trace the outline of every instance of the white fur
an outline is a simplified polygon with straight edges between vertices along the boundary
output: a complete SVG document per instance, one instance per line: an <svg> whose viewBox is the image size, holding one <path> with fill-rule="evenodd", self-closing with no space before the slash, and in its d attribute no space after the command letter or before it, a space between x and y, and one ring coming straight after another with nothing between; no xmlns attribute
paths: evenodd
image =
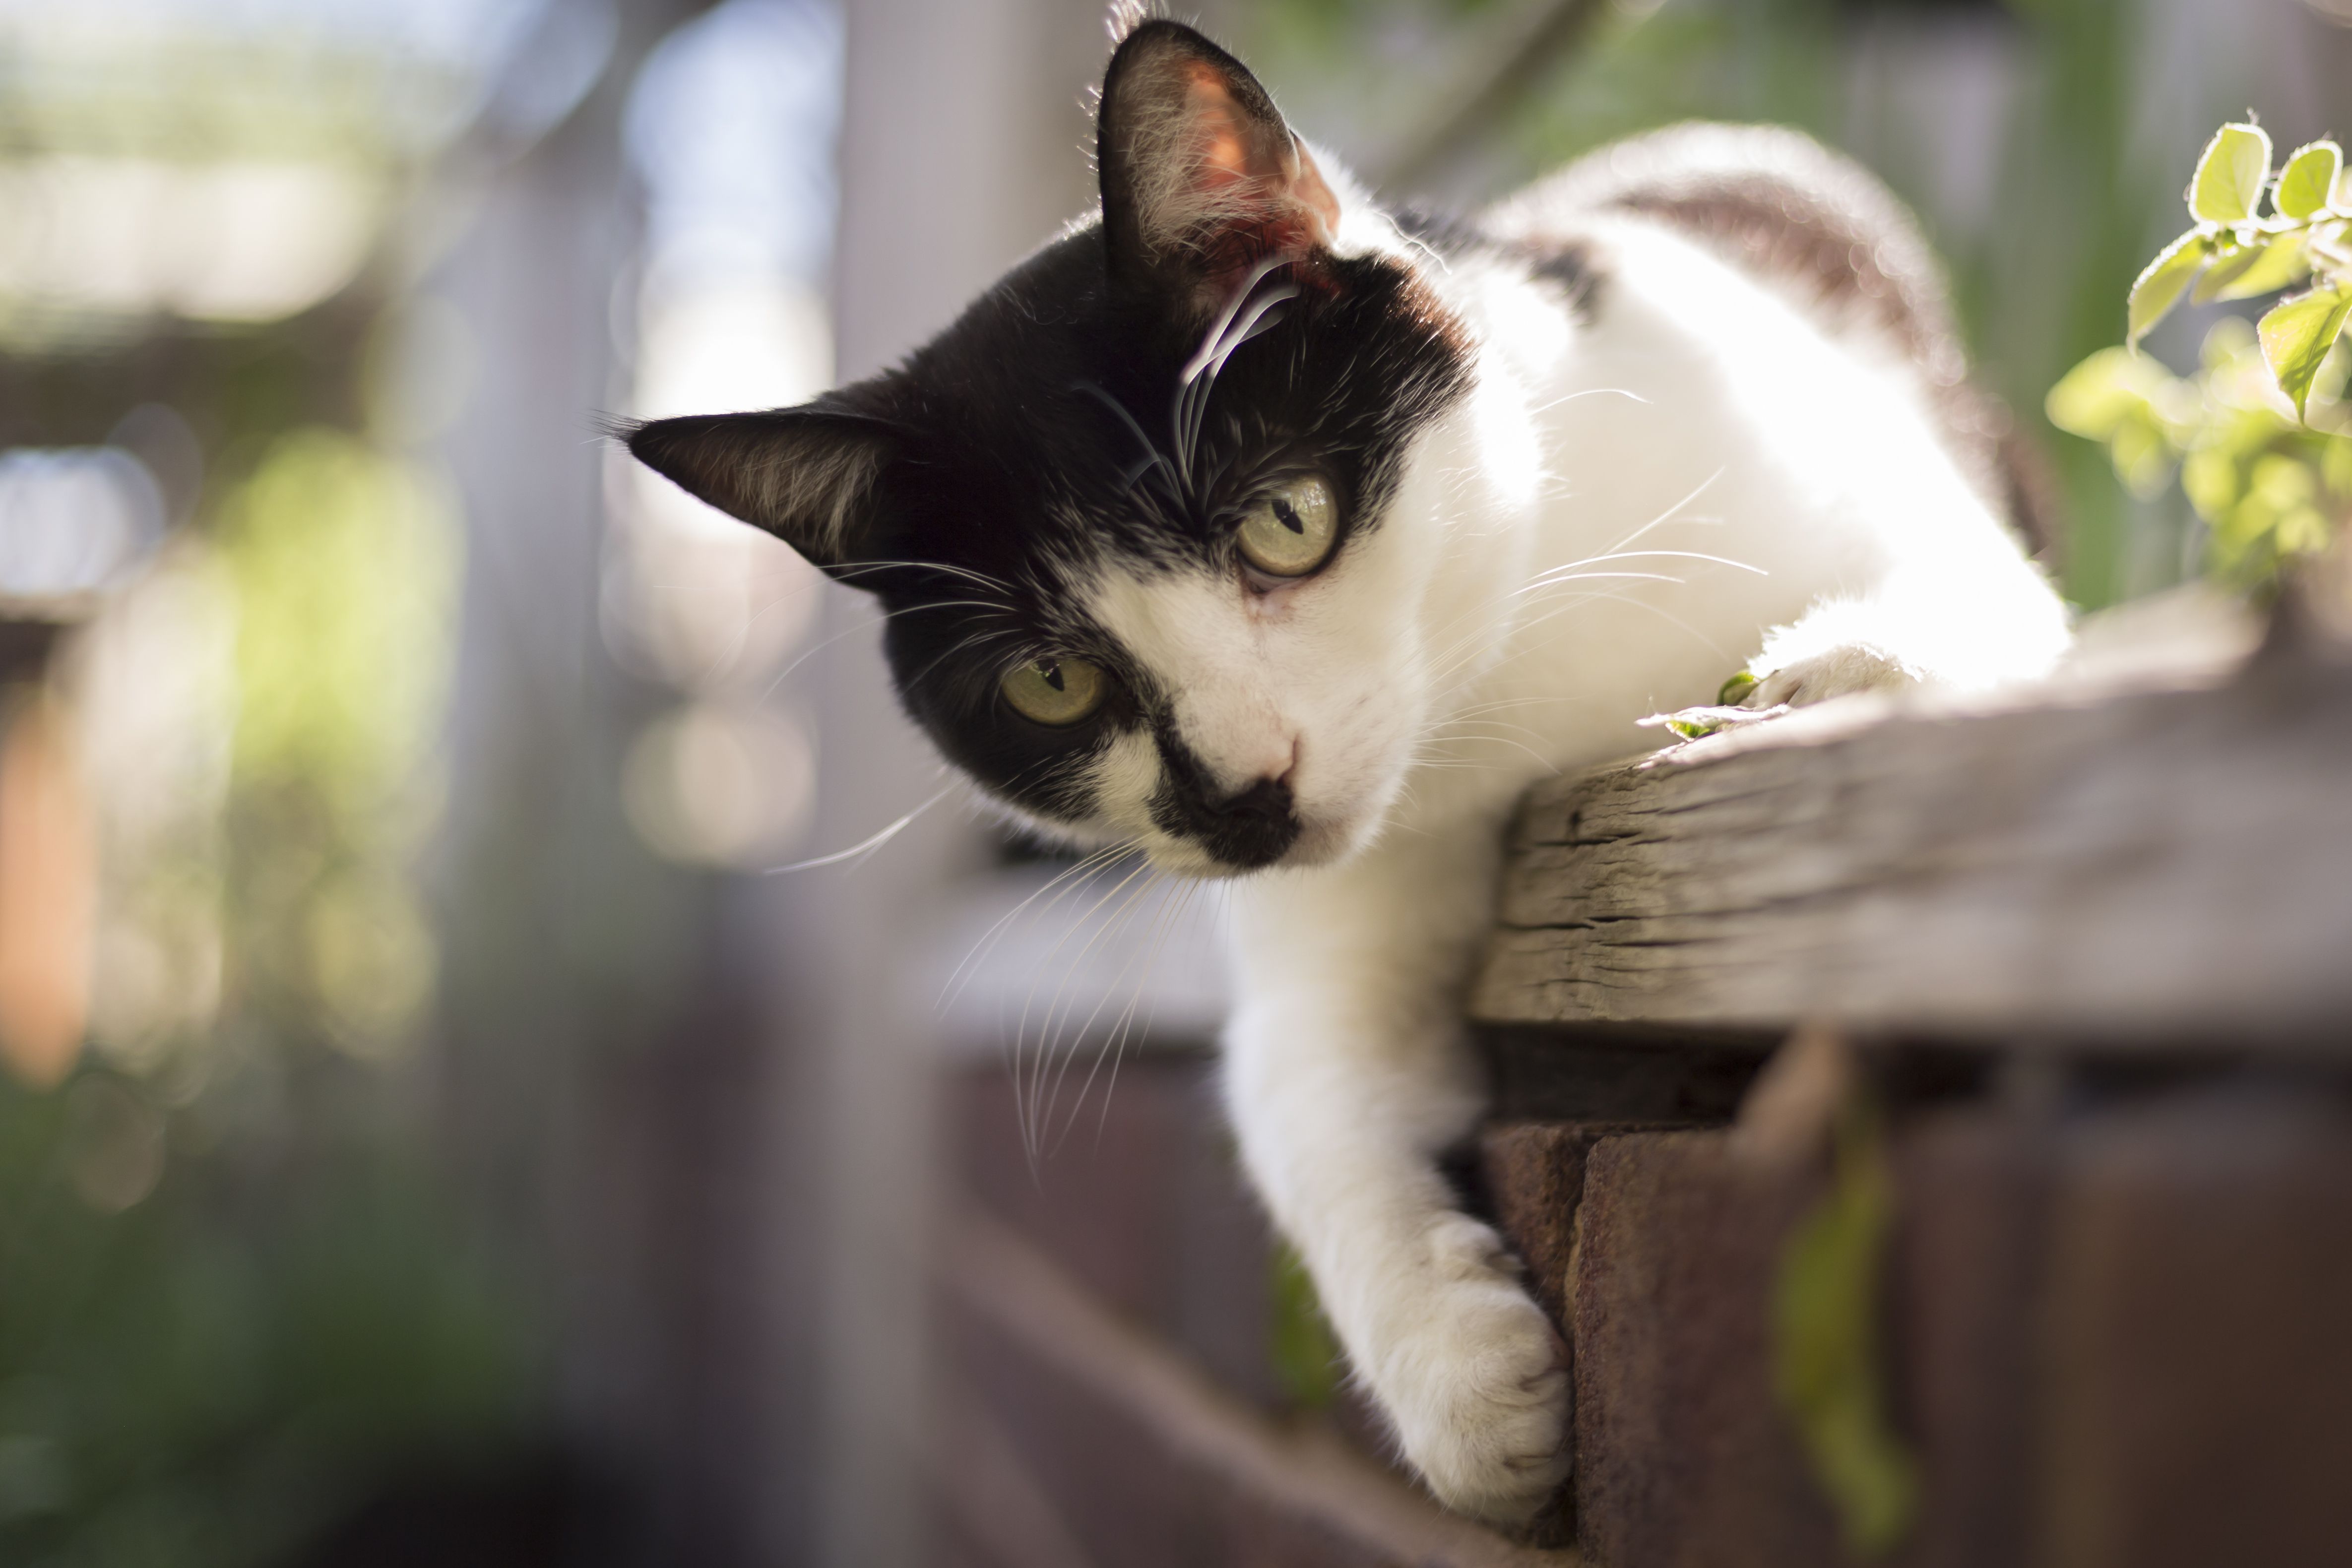
<svg viewBox="0 0 2352 1568"><path fill-rule="evenodd" d="M1357 1372L1391 1417L1402 1449L1445 1502L1494 1519L1524 1520L1566 1475L1569 1387L1557 1341L1491 1230L1457 1212L1433 1159L1474 1127L1483 1099L1458 1017L1466 974L1487 926L1506 813L1535 778L1643 749L1643 715L1710 701L1725 676L1747 664L1776 701L1913 681L1972 689L2046 672L2068 640L2063 608L1939 443L1917 380L1877 342L1835 341L1783 298L1664 228L1629 218L1593 228L1607 270L1597 323L1580 327L1552 289L1498 262L1443 263L1408 247L1324 158L1342 205L1340 247L1408 256L1479 340L1477 392L1422 440L1394 505L1323 573L1265 596L1200 576L1105 577L1087 585L1091 612L1175 693L1185 741L1233 789L1287 771L1307 831L1284 864L1238 885L1233 931L1240 998L1226 1035L1226 1092L1246 1164L1278 1223L1301 1249ZM1162 865L1196 875L1215 871L1198 851L1153 827L1145 802L1159 776L1150 741L1118 746L1097 771L1105 832L1138 837Z"/></svg>

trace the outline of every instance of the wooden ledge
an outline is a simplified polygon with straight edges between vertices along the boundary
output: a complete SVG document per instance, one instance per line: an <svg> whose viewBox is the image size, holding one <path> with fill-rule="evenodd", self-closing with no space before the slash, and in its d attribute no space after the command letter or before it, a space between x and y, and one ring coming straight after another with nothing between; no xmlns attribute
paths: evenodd
<svg viewBox="0 0 2352 1568"><path fill-rule="evenodd" d="M2247 1052L2351 1062L2352 663L2287 629L2228 681L2171 689L2045 695L2038 705L1965 713L1854 699L1536 788L1514 825L1497 930L1471 998L1472 1017L1485 1026L1618 1025L1770 1035L1811 1019L1875 1033L2025 1048Z"/></svg>

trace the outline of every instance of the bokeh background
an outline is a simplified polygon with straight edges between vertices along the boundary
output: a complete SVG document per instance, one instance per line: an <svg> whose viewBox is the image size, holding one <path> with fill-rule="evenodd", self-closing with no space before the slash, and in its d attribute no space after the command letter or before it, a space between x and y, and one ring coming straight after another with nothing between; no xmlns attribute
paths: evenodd
<svg viewBox="0 0 2352 1568"><path fill-rule="evenodd" d="M889 361L1089 200L1086 92L1107 52L1091 0L0 0L0 1562L115 1568L333 1563L926 1563L930 1372L922 1261L939 1197L940 1062L994 1059L1035 998L1075 1044L1107 1005L1123 1050L1201 1040L1218 1005L1208 905L1144 906L1097 941L996 920L1045 873L970 810L890 706L866 607L789 553L617 463L598 418L784 404ZM2049 428L2042 400L2070 365L2118 338L2129 279L2184 223L2179 190L2211 127L2252 109L2285 147L2352 126L2352 4L2335 0L1224 0L1201 8L1309 134L1389 193L1465 205L1617 134L1693 115L1793 122L1862 157L1914 203L1946 257L1979 371L2044 457L2070 524L2059 571L2086 609L2157 591L2199 570L2200 528L2176 489L2128 494L2100 448ZM2168 321L2150 348L2185 369L2219 308Z"/></svg>

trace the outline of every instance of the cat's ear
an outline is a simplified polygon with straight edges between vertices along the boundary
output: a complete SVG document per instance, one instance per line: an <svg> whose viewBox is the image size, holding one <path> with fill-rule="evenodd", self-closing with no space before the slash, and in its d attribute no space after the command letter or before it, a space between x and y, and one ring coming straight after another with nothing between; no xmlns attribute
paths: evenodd
<svg viewBox="0 0 2352 1568"><path fill-rule="evenodd" d="M816 566L830 568L854 563L866 553L873 529L875 484L897 450L898 437L890 426L872 415L824 402L772 411L669 418L620 426L614 431L634 456L698 498L779 537Z"/></svg>
<svg viewBox="0 0 2352 1568"><path fill-rule="evenodd" d="M1296 259L1331 244L1340 206L1307 149L1290 130L1264 89L1242 64L1187 26L1150 19L1129 32L1112 55L1097 118L1097 148L1108 267L1114 282L1174 291L1193 309L1214 309L1250 271L1269 258Z"/></svg>

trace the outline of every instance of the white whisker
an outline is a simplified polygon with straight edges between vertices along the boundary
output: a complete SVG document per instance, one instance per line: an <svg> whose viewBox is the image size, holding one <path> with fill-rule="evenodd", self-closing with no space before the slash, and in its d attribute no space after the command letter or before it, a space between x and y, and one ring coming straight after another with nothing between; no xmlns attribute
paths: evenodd
<svg viewBox="0 0 2352 1568"><path fill-rule="evenodd" d="M869 838L845 850L785 865L762 868L759 874L765 875L785 874L849 862L859 862L881 849L925 812L952 793L958 787L958 782L951 782L931 797Z"/></svg>

